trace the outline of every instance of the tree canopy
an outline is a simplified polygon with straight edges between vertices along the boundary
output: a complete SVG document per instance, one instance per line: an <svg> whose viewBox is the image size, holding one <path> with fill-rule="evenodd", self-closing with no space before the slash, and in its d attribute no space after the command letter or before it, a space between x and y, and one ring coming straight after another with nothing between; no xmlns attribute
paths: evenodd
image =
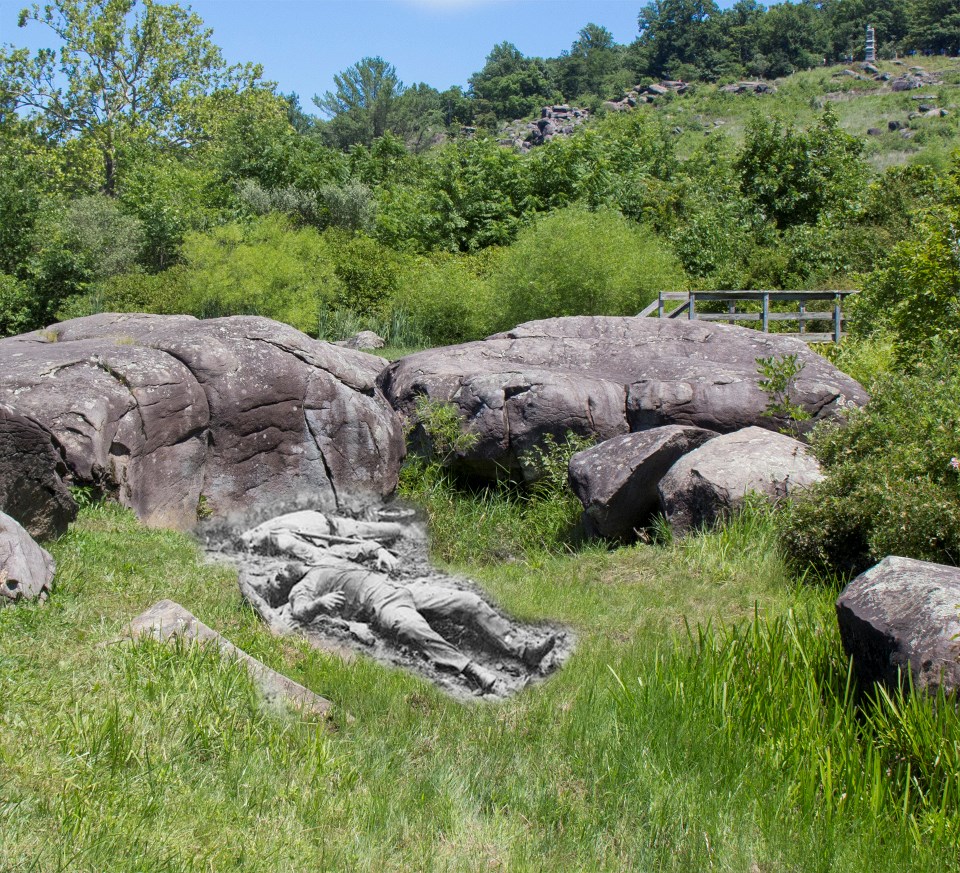
<svg viewBox="0 0 960 873"><path fill-rule="evenodd" d="M31 55L27 49L0 50L0 69L7 95L14 105L31 113L46 134L58 142L77 137L96 148L103 162L102 190L113 194L118 151L122 142L137 137L149 140L179 140L187 136L187 108L196 98L222 88L240 88L254 85L262 72L258 66L228 67L200 17L174 4L165 4L150 0L57 0L46 6L35 5L20 13L19 26L35 22L49 29L60 41L60 49L42 49Z"/></svg>

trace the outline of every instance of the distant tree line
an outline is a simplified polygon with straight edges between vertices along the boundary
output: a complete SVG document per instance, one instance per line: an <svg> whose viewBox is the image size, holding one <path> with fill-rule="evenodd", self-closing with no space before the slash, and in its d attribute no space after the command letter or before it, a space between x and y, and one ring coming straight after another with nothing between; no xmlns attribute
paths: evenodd
<svg viewBox="0 0 960 873"><path fill-rule="evenodd" d="M553 58L526 57L515 45L505 41L494 46L482 68L470 77L467 90L454 86L442 92L423 83L404 88L394 67L381 58L365 58L335 78L335 89L313 99L327 120L315 123L315 130L329 144L343 149L358 143L367 145L387 131L400 137L416 150L429 146L432 134L452 126L471 125L493 129L502 121L527 117L550 102L573 102L593 108L640 81L663 78L710 82L747 76L774 78L830 62L863 59L866 25L875 27L880 56L889 58L901 52L960 54L960 7L955 0L801 0L765 6L755 0L740 0L724 11L712 0L652 0L638 14L639 36L629 45L617 44L609 30L591 22L580 30L570 49Z"/></svg>

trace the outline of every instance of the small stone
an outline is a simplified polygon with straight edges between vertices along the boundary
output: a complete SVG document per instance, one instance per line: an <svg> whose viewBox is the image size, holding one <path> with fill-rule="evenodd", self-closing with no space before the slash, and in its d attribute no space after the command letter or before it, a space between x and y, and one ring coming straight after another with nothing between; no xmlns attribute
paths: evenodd
<svg viewBox="0 0 960 873"><path fill-rule="evenodd" d="M0 511L0 603L24 600L45 600L49 594L55 570L55 563L51 555L37 544L17 521Z"/></svg>

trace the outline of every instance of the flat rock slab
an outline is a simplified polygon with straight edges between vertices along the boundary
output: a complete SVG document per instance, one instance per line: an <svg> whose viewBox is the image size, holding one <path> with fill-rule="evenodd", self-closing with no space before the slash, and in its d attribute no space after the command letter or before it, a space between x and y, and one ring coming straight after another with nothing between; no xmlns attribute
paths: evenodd
<svg viewBox="0 0 960 873"><path fill-rule="evenodd" d="M131 508L149 525L191 530L203 516L240 520L256 508L275 508L305 501L332 506L377 499L394 490L404 450L401 423L374 383L384 359L314 340L285 325L257 317L235 317L200 321L189 316L104 315L64 322L42 331L0 341L0 400L49 431L75 483L95 485Z"/></svg>
<svg viewBox="0 0 960 873"><path fill-rule="evenodd" d="M584 524L588 535L613 538L631 535L634 530L647 524L659 507L658 487L661 479L679 458L717 436L716 432L694 427L670 425L615 437L574 455L569 462L569 478L572 489L584 506Z"/></svg>
<svg viewBox="0 0 960 873"><path fill-rule="evenodd" d="M0 603L24 600L45 600L49 593L55 570L55 563L51 555L36 543L18 522L0 511Z"/></svg>
<svg viewBox="0 0 960 873"><path fill-rule="evenodd" d="M741 506L748 493L758 494L773 502L784 499L796 490L808 487L823 478L819 465L803 443L788 436L756 427L749 427L734 433L722 435L680 458L661 480L659 487L661 507L675 533L682 535L698 528L711 526Z"/></svg>
<svg viewBox="0 0 960 873"><path fill-rule="evenodd" d="M960 579L959 568L894 556L890 556L857 577L843 589L836 604L840 634L845 649L851 657L859 680L865 683L880 682L894 688L910 674L915 688L934 691L942 687L945 693L954 695L960 686Z"/></svg>
<svg viewBox="0 0 960 873"><path fill-rule="evenodd" d="M693 426L724 433L755 425L775 430L784 423L764 415L770 398L759 386L757 358L793 354L803 366L790 397L811 415L809 426L835 415L843 404L863 405L869 398L861 386L796 339L733 326L695 321L643 318L585 316L534 321L481 341L420 352L395 361L380 374L379 384L396 409L412 417L417 396L456 404L465 424L479 438L473 448L460 454L461 463L489 476L507 468L534 475L522 456L549 434L561 441L567 431L606 440L625 433L673 424Z"/></svg>
<svg viewBox="0 0 960 873"><path fill-rule="evenodd" d="M0 510L17 520L33 538L43 540L52 539L66 531L68 524L77 516L77 505L64 480L68 469L55 444L50 432L8 404L0 403Z"/></svg>
<svg viewBox="0 0 960 873"><path fill-rule="evenodd" d="M134 619L127 628L127 636L132 639L149 638L163 642L178 638L215 646L223 656L237 660L245 666L253 680L268 701L272 703L286 703L304 711L323 716L328 715L332 707L332 702L318 695L296 682L269 668L227 640L221 635L199 620L185 608L171 600L162 600Z"/></svg>

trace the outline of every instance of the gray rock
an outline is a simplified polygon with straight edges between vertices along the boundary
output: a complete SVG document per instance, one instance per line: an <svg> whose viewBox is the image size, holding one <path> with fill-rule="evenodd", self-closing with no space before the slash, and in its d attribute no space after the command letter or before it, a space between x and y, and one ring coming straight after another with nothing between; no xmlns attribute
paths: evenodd
<svg viewBox="0 0 960 873"><path fill-rule="evenodd" d="M292 328L258 317L237 317L200 321L188 316L104 315L64 322L48 330L0 341L0 399L48 430L60 448L74 482L97 486L131 508L148 524L183 529L194 528L200 514L223 518L309 499L331 506L384 495L393 491L404 449L400 422L374 384L384 359L309 339Z"/></svg>
<svg viewBox="0 0 960 873"><path fill-rule="evenodd" d="M818 462L808 453L804 444L788 436L755 427L748 428L716 438L679 459L661 480L659 487L661 506L674 532L683 535L697 528L711 526L742 506L747 493L756 493L773 502L786 498L797 489L808 487L822 478Z"/></svg>
<svg viewBox="0 0 960 873"><path fill-rule="evenodd" d="M361 351L381 349L386 345L385 340L373 331L365 330L348 339L333 344L343 347Z"/></svg>
<svg viewBox="0 0 960 873"><path fill-rule="evenodd" d="M55 570L55 563L51 555L34 541L23 527L5 513L0 512L0 603L22 600L45 600L49 593Z"/></svg>
<svg viewBox="0 0 960 873"><path fill-rule="evenodd" d="M867 129L867 135L872 136L879 136L883 134L883 129L875 127L871 127Z"/></svg>
<svg viewBox="0 0 960 873"><path fill-rule="evenodd" d="M456 405L465 425L479 437L472 449L459 456L463 465L485 475L497 475L505 467L531 474L520 459L548 434L561 441L568 431L605 440L618 435L671 424L689 425L723 433L755 425L776 429L784 423L765 415L769 398L758 385L757 358L795 354L803 366L791 398L811 414L810 424L833 417L845 403L861 405L868 400L863 388L797 339L738 327L698 321L647 318L583 316L530 322L482 341L416 353L393 363L381 373L378 382L396 409L410 416L418 395Z"/></svg>
<svg viewBox="0 0 960 873"><path fill-rule="evenodd" d="M7 404L0 403L0 510L18 521L32 537L43 540L51 539L63 533L77 514L77 506L63 479L68 470L48 431Z"/></svg>
<svg viewBox="0 0 960 873"><path fill-rule="evenodd" d="M860 65L863 71L872 75L878 74L880 72L878 68L874 65L870 63L864 63Z"/></svg>
<svg viewBox="0 0 960 873"><path fill-rule="evenodd" d="M954 694L960 686L960 618L960 569L891 555L856 578L841 592L836 605L840 634L845 649L852 658L858 679L865 683L881 682L893 688L910 674L915 688L934 691L941 687L948 694Z"/></svg>
<svg viewBox="0 0 960 873"><path fill-rule="evenodd" d="M662 478L679 458L718 435L714 432L700 428L671 425L618 436L574 455L569 462L569 476L571 487L584 506L584 526L589 535L614 538L630 535L634 530L647 524L659 505L658 486Z"/></svg>
<svg viewBox="0 0 960 873"><path fill-rule="evenodd" d="M888 131L894 132L905 128L905 123L895 120L890 120L892 121L888 121Z"/></svg>
<svg viewBox="0 0 960 873"><path fill-rule="evenodd" d="M895 92L902 92L916 89L923 86L923 81L913 76L906 75L893 79L890 83L891 90Z"/></svg>
<svg viewBox="0 0 960 873"><path fill-rule="evenodd" d="M134 619L127 628L126 635L131 639L149 638L161 642L180 639L215 647L223 657L239 661L245 668L268 702L289 704L298 709L317 715L328 716L333 703L298 683L267 667L261 662L237 647L201 621L179 604L170 600L162 600Z"/></svg>

